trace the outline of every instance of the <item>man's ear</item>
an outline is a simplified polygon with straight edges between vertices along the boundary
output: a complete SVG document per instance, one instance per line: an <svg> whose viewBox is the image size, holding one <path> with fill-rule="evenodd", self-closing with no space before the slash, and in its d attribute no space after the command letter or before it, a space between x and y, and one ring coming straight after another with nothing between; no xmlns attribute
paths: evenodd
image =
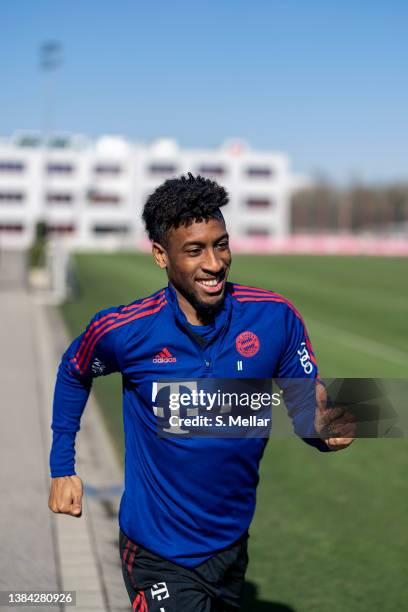
<svg viewBox="0 0 408 612"><path fill-rule="evenodd" d="M152 247L152 253L156 263L161 269L165 269L167 266L167 253L163 246L156 242L153 242Z"/></svg>

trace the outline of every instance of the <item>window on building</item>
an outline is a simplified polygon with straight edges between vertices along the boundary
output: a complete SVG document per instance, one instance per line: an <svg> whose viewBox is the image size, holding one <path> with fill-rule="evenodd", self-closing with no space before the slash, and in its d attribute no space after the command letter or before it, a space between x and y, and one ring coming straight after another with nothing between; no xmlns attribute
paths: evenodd
<svg viewBox="0 0 408 612"><path fill-rule="evenodd" d="M271 167L265 166L251 166L246 169L246 173L248 177L255 178L268 178L272 176L273 175L273 171Z"/></svg>
<svg viewBox="0 0 408 612"><path fill-rule="evenodd" d="M7 191L5 192L0 192L0 202L10 202L21 203L25 200L25 195L21 192L15 192Z"/></svg>
<svg viewBox="0 0 408 612"><path fill-rule="evenodd" d="M71 142L69 137L61 136L57 136L50 138L48 141L48 147L55 149L65 149L70 147L71 146Z"/></svg>
<svg viewBox="0 0 408 612"><path fill-rule="evenodd" d="M118 175L121 173L122 169L120 165L110 164L98 164L94 167L94 171L96 174L103 175Z"/></svg>
<svg viewBox="0 0 408 612"><path fill-rule="evenodd" d="M93 232L98 235L123 235L129 233L129 227L126 225L116 225L98 224L93 227Z"/></svg>
<svg viewBox="0 0 408 612"><path fill-rule="evenodd" d="M198 169L199 174L204 175L215 176L219 176L217 177L223 176L225 172L225 168L221 165L215 164L202 164Z"/></svg>
<svg viewBox="0 0 408 612"><path fill-rule="evenodd" d="M25 169L25 165L23 162L15 161L0 160L0 172L12 172L14 173L21 172Z"/></svg>
<svg viewBox="0 0 408 612"><path fill-rule="evenodd" d="M73 198L72 194L66 193L48 193L46 197L47 202L51 204L68 204L72 203L73 199Z"/></svg>
<svg viewBox="0 0 408 612"><path fill-rule="evenodd" d="M176 166L169 163L165 164L154 163L149 166L149 171L151 174L158 175L163 175L174 174L178 171Z"/></svg>
<svg viewBox="0 0 408 612"><path fill-rule="evenodd" d="M58 224L47 224L47 232L51 234L57 235L68 234L72 234L75 230L75 225L71 223L62 224L60 223Z"/></svg>
<svg viewBox="0 0 408 612"><path fill-rule="evenodd" d="M247 236L254 237L267 237L271 235L271 233L269 229L264 227L249 227L251 228L247 228L246 233Z"/></svg>
<svg viewBox="0 0 408 612"><path fill-rule="evenodd" d="M23 232L24 228L23 224L17 223L1 223L0 226L0 232L9 233L19 233Z"/></svg>
<svg viewBox="0 0 408 612"><path fill-rule="evenodd" d="M72 164L66 163L59 163L53 162L47 164L47 172L51 174L72 174L74 170L74 166Z"/></svg>
<svg viewBox="0 0 408 612"><path fill-rule="evenodd" d="M88 194L88 199L91 204L111 204L118 205L121 201L121 197L117 194L110 193L91 190Z"/></svg>
<svg viewBox="0 0 408 612"><path fill-rule="evenodd" d="M41 137L37 135L26 134L18 136L15 141L17 146L19 147L26 148L37 148L41 146L42 142L42 141Z"/></svg>
<svg viewBox="0 0 408 612"><path fill-rule="evenodd" d="M246 202L247 207L253 209L266 209L271 208L273 204L272 200L268 198L253 197L247 199Z"/></svg>

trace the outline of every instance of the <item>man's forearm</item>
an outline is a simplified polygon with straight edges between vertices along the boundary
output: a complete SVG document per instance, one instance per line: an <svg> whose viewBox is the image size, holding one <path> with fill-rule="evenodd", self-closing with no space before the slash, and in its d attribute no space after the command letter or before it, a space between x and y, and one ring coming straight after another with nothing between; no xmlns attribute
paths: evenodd
<svg viewBox="0 0 408 612"><path fill-rule="evenodd" d="M59 432L53 431L53 441L50 456L50 463L51 477L57 477L75 475L75 442L76 432Z"/></svg>
<svg viewBox="0 0 408 612"><path fill-rule="evenodd" d="M66 366L64 358L59 367L54 394L52 427L53 433L53 439L50 457L51 477L75 475L75 437L80 428L80 420L90 392L91 384L83 382L74 377Z"/></svg>

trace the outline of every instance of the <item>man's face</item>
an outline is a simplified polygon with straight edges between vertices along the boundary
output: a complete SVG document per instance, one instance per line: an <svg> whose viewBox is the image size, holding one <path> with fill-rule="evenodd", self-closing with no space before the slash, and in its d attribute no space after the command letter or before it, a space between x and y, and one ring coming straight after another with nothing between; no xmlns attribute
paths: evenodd
<svg viewBox="0 0 408 612"><path fill-rule="evenodd" d="M223 303L225 294L225 286L231 262L228 236L223 218L221 214L216 218L211 218L207 221L195 222L188 226L181 226L176 229L171 229L168 234L166 253L166 265L168 278L178 292L196 311L201 319L216 313Z"/></svg>

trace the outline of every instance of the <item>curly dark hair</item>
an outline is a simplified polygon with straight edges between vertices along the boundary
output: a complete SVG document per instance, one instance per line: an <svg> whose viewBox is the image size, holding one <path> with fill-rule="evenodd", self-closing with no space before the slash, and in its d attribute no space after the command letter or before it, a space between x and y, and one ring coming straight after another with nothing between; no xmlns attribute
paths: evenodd
<svg viewBox="0 0 408 612"><path fill-rule="evenodd" d="M191 224L195 221L199 222L220 215L219 209L228 203L229 198L226 190L215 182L199 175L194 176L189 172L187 177L183 176L179 178L167 180L150 195L144 207L142 216L149 239L165 246L169 229Z"/></svg>

